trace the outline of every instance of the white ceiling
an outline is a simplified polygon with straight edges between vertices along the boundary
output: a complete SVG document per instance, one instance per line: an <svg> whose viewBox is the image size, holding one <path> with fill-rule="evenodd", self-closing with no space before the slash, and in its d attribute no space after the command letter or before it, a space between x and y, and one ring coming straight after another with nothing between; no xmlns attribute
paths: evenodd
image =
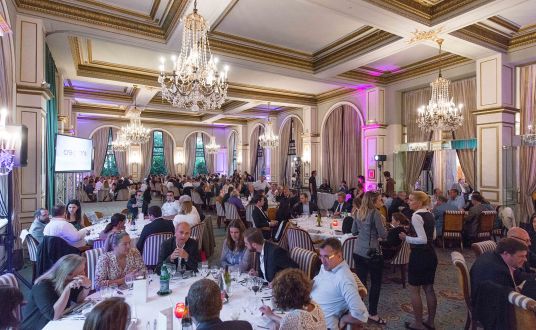
<svg viewBox="0 0 536 330"><path fill-rule="evenodd" d="M393 54L382 59L371 63L366 66L371 67L383 71L396 71L402 67L425 59L429 58L438 54L438 49L436 46L435 48L424 44L417 44L409 48L401 51L395 54Z"/></svg>
<svg viewBox="0 0 536 330"><path fill-rule="evenodd" d="M522 27L527 25L536 23L535 21L536 9L536 1L531 0L522 4L510 9L500 12L499 15L513 22L514 22Z"/></svg>
<svg viewBox="0 0 536 330"><path fill-rule="evenodd" d="M216 30L226 33L309 53L316 51L363 26L361 23L333 12L325 11L321 7L300 1L282 0L240 0Z"/></svg>

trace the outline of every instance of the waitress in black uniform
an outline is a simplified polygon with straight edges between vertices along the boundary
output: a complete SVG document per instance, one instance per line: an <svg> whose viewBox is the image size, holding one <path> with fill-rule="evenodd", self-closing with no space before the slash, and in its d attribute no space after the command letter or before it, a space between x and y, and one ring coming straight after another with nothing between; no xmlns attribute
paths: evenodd
<svg viewBox="0 0 536 330"><path fill-rule="evenodd" d="M411 251L409 259L408 270L408 281L410 285L410 295L415 319L414 323L406 322L404 326L408 329L435 329L434 321L436 312L437 301L433 286L438 262L437 258L433 245L433 240L435 237L435 222L433 214L429 212L428 208L431 204L431 199L426 193L419 191L413 191L409 197L409 206L414 212L411 219L411 226L408 236L404 233L399 234L400 239L405 240L410 244ZM420 292L421 286L425 292L428 311L428 317L425 323L423 320L423 304L421 298Z"/></svg>

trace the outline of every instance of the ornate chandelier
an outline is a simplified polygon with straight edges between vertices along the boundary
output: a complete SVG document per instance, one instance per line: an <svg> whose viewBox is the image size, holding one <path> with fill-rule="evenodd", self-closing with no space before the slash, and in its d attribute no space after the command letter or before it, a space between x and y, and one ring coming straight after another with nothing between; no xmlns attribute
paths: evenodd
<svg viewBox="0 0 536 330"><path fill-rule="evenodd" d="M0 176L8 175L12 171L15 164L15 147L20 144L20 140L21 138L20 133L9 132L6 126L7 113L7 109L3 108L0 111Z"/></svg>
<svg viewBox="0 0 536 330"><path fill-rule="evenodd" d="M205 150L206 150L208 154L217 154L220 149L220 145L216 144L215 137L213 134L210 138L210 142L209 144L205 146Z"/></svg>
<svg viewBox="0 0 536 330"><path fill-rule="evenodd" d="M127 140L123 131L122 131L117 134L117 136L116 140L112 141L112 150L118 152L125 152L128 148L130 144L128 140Z"/></svg>
<svg viewBox="0 0 536 330"><path fill-rule="evenodd" d="M428 105L424 105L418 108L418 112L417 123L420 129L426 131L441 130L454 131L460 127L463 123L462 104L456 106L449 94L450 81L447 79L442 77L441 70L441 63L440 61L439 75L437 79L430 84L432 90L432 94L430 99ZM439 55L441 60L441 48L443 39L437 39L436 41L439 46Z"/></svg>
<svg viewBox="0 0 536 330"><path fill-rule="evenodd" d="M208 36L209 26L205 18L197 13L197 0L194 0L194 11L185 18L181 50L178 57L172 55L172 74L165 73L165 58L161 58L159 82L162 90L162 97L176 107L188 109L192 111L219 109L226 99L228 84L227 78L228 66L225 66L224 71L219 71L217 66L218 60L212 56L209 45Z"/></svg>
<svg viewBox="0 0 536 330"><path fill-rule="evenodd" d="M131 119L128 125L121 128L121 132L128 143L133 144L143 144L148 142L150 138L150 129L144 127L141 122L141 111L135 108L127 112L126 117Z"/></svg>
<svg viewBox="0 0 536 330"><path fill-rule="evenodd" d="M272 128L272 123L269 117L268 116L267 122L265 126L265 132L260 136L259 137L259 143L262 148L266 148L270 149L275 148L279 146L279 136L275 135ZM268 103L268 107L270 108L270 103Z"/></svg>
<svg viewBox="0 0 536 330"><path fill-rule="evenodd" d="M536 146L536 130L534 126L535 125L529 124L527 128L528 128L526 134L522 135L522 139L523 143L532 146Z"/></svg>

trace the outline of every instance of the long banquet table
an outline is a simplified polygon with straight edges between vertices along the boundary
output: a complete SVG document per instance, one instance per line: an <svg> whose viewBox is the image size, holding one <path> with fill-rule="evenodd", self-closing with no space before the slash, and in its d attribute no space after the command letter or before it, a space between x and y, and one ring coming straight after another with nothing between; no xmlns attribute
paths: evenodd
<svg viewBox="0 0 536 330"><path fill-rule="evenodd" d="M136 303L132 294L127 290L117 290L123 293L115 296L123 296L131 307L131 317L137 320L134 326L128 329L150 330L159 329L172 329L168 326L158 323L162 321L158 316L160 312L175 306L179 302L184 302L190 286L196 281L202 278L201 274L188 279L183 279L172 281L170 285L172 293L166 296L159 296L155 293L159 290L159 278L155 275L151 275L152 277L149 286L147 303ZM234 319L246 320L250 322L254 329L272 329L272 322L267 318L261 315L258 309L263 303L270 306L272 294L270 289L266 287L255 295L248 287L239 281L233 281L229 302L225 303L219 317L224 321ZM84 318L78 315L72 317L68 317L58 320L49 322L44 329L48 330L83 329ZM100 300L100 296L98 292L86 298L95 301ZM240 279L243 280L249 276L243 274ZM213 279L211 274L207 278Z"/></svg>

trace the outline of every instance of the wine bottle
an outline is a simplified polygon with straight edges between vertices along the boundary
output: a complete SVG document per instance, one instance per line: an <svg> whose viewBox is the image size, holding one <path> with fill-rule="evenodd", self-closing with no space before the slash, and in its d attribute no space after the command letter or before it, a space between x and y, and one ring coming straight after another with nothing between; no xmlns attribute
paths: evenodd
<svg viewBox="0 0 536 330"><path fill-rule="evenodd" d="M185 301L185 310L183 316L181 320L181 324L182 330L191 330L193 325L192 319L190 315L189 308L188 299L186 296Z"/></svg>
<svg viewBox="0 0 536 330"><path fill-rule="evenodd" d="M228 294L231 286L231 275L229 271L229 266L227 265L226 264L225 269L223 274L223 278L225 286L225 290Z"/></svg>
<svg viewBox="0 0 536 330"><path fill-rule="evenodd" d="M161 294L165 294L169 293L169 289L170 275L166 265L163 265L161 269L160 282L160 292Z"/></svg>
<svg viewBox="0 0 536 330"><path fill-rule="evenodd" d="M317 226L320 227L321 227L321 216L320 211L317 215Z"/></svg>

